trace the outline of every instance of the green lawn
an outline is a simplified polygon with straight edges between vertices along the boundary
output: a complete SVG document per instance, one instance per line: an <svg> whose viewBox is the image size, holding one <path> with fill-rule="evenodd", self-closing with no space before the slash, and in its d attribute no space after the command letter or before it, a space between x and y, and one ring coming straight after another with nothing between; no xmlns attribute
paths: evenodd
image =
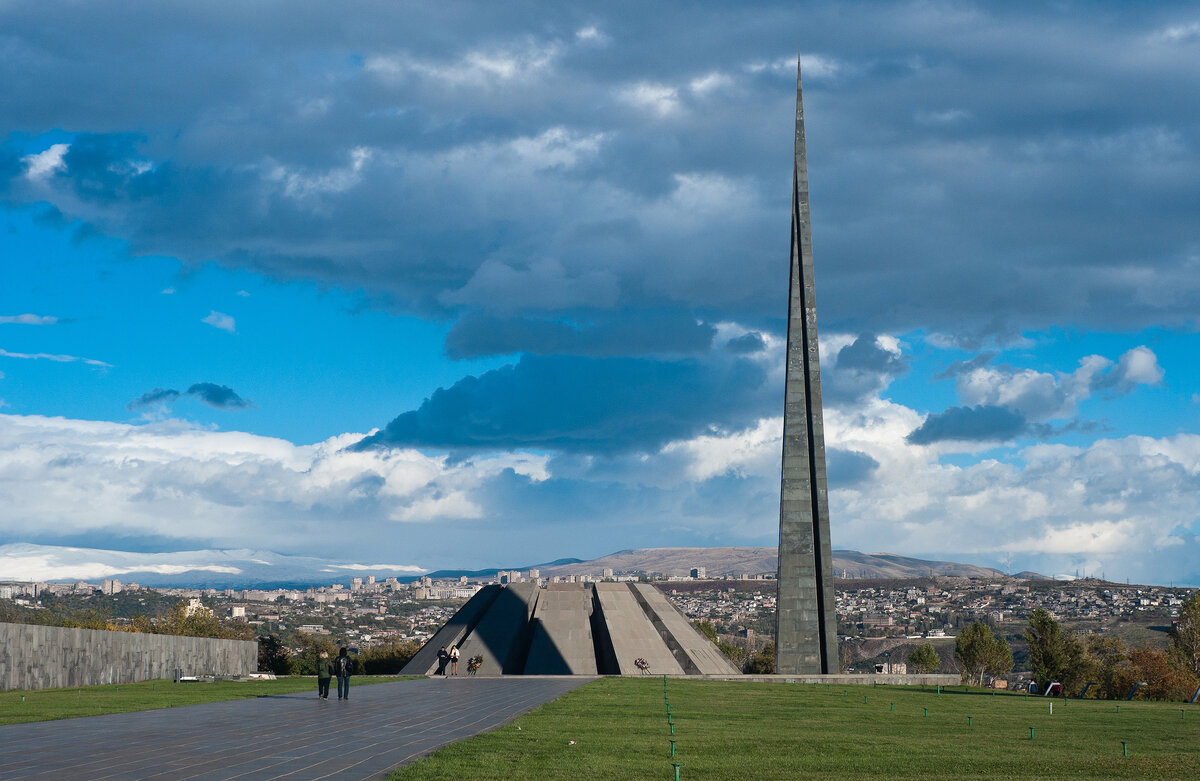
<svg viewBox="0 0 1200 781"><path fill-rule="evenodd" d="M452 745L393 774L392 781L407 779L673 779L672 762L681 763L680 779L867 779L896 778L963 779L1151 778L1157 781L1200 778L1200 706L1165 703L1057 700L1051 716L1047 699L1014 695L915 688L688 681L668 681L666 689L675 730L676 758L670 758L670 735L662 678L604 678L577 690L493 732Z"/></svg>
<svg viewBox="0 0 1200 781"><path fill-rule="evenodd" d="M0 692L0 725L51 720L162 708L307 691L316 692L316 677L297 676L270 680L245 682L223 681L212 683L174 683L170 680L164 680L127 684L27 691L12 690ZM401 677L356 676L351 678L352 685L360 685L405 680Z"/></svg>

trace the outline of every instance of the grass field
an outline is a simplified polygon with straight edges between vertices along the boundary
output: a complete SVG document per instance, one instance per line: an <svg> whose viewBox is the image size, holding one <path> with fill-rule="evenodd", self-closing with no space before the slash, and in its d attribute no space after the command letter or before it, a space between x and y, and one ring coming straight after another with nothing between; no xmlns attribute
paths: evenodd
<svg viewBox="0 0 1200 781"><path fill-rule="evenodd" d="M1200 705L1085 700L1055 701L1052 715L1047 699L1014 694L907 687L826 686L668 680L665 699L663 678L605 678L587 685L491 733L451 745L393 774L392 781L407 779L674 779L676 762L682 779L877 779L886 778L963 779L1200 779ZM675 734L669 732L667 701ZM677 756L670 758L672 736Z"/></svg>
<svg viewBox="0 0 1200 781"><path fill-rule="evenodd" d="M316 677L289 677L270 680L244 682L224 681L212 683L175 683L165 680L126 684L28 691L17 690L0 692L0 725L90 716L249 698L316 690ZM399 677L368 677L356 676L351 678L352 685L365 685L406 679Z"/></svg>

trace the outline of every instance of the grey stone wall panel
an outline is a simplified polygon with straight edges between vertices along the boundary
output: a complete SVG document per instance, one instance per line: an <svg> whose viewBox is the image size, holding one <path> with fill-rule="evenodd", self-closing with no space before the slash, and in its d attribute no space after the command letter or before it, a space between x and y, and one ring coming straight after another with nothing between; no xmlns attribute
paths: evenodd
<svg viewBox="0 0 1200 781"><path fill-rule="evenodd" d="M0 623L0 690L18 689L25 690L125 683L173 677L176 667L186 674L244 675L257 670L257 643L253 641L184 637L167 635Z"/></svg>

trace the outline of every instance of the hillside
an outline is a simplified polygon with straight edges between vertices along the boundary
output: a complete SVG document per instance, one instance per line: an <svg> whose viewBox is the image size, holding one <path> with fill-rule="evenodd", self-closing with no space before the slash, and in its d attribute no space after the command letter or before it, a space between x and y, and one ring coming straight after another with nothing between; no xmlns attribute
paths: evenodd
<svg viewBox="0 0 1200 781"><path fill-rule="evenodd" d="M777 569L776 549L772 547L725 547L705 548L674 547L660 548L627 549L589 561L542 567L542 576L581 574L596 574L607 568L619 573L659 573L667 575L687 575L692 568L704 567L708 576L772 573ZM932 575L992 578L1005 576L1000 570L953 562L924 560L886 553L864 553L846 550L834 550L834 577L865 578L912 578Z"/></svg>

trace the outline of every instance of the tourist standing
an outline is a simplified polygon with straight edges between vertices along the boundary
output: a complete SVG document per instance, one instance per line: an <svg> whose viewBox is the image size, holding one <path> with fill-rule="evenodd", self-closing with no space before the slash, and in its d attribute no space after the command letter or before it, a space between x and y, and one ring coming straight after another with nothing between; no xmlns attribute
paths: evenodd
<svg viewBox="0 0 1200 781"><path fill-rule="evenodd" d="M321 651L317 663L318 693L319 699L328 699L331 678L333 673L333 666L326 651Z"/></svg>
<svg viewBox="0 0 1200 781"><path fill-rule="evenodd" d="M438 666L434 675L445 676L446 674L446 667L450 657L445 646L442 646L437 653Z"/></svg>
<svg viewBox="0 0 1200 781"><path fill-rule="evenodd" d="M460 651L458 645L453 645L449 651L449 656L451 671L451 675L457 676L457 666L460 656Z"/></svg>
<svg viewBox="0 0 1200 781"><path fill-rule="evenodd" d="M350 679L353 672L353 660L349 658L346 647L341 647L338 656L333 662L334 673L337 678L338 686L338 700L348 699L349 695Z"/></svg>

